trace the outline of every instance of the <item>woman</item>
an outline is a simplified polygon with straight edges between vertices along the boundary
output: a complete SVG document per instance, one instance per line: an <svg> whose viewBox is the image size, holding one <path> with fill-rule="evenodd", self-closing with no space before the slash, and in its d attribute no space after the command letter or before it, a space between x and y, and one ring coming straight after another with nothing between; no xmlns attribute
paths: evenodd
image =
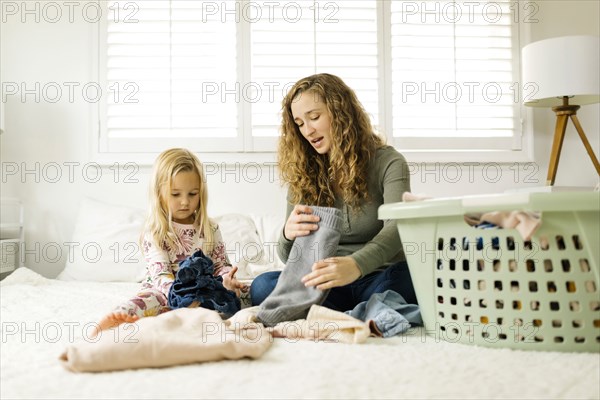
<svg viewBox="0 0 600 400"><path fill-rule="evenodd" d="M402 194L410 189L409 171L405 158L373 131L369 117L352 90L339 77L329 74L317 74L300 80L292 87L283 101L282 135L279 142L278 159L282 181L288 185L287 220L279 240L278 252L281 259L286 263L295 238L308 235L318 228L318 219L308 205L334 207L341 210L343 218L341 237L336 255L314 263L311 272L303 277L302 281L306 286L324 290L331 289L323 305L335 310L344 311L353 309L358 303L368 300L371 295L390 289L400 293L408 303L417 303L395 222L379 220L377 214L380 204L402 201ZM275 288L280 272L268 272L257 277L251 285L251 297L254 305L260 304Z"/></svg>

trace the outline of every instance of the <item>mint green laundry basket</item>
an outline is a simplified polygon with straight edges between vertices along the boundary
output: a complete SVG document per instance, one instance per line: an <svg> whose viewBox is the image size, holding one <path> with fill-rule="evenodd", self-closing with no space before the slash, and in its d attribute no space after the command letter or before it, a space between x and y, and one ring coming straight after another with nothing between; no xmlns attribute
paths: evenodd
<svg viewBox="0 0 600 400"><path fill-rule="evenodd" d="M379 207L379 219L396 220L428 336L447 341L475 345L528 350L600 352L600 294L599 290L600 194L596 192L559 192L555 193L518 193L433 199L417 202L387 204ZM470 226L464 220L464 214L514 210L541 212L541 224L530 240L524 240L516 229L482 229Z"/></svg>

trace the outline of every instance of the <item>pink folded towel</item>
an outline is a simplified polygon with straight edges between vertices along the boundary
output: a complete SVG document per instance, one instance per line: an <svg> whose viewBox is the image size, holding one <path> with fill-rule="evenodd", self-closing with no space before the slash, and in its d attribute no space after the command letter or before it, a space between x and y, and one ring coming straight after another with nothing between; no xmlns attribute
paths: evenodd
<svg viewBox="0 0 600 400"><path fill-rule="evenodd" d="M479 223L484 222L488 222L506 229L507 228L513 228L517 230L525 241L531 240L532 236L541 224L540 214L535 212L515 211L497 211L485 213L479 216Z"/></svg>
<svg viewBox="0 0 600 400"><path fill-rule="evenodd" d="M94 372L151 367L161 367L227 359L258 358L268 349L272 342L271 337L262 324L248 323L234 327L225 324L217 312L202 308L182 308L152 317L143 318L133 324L122 324L113 330L103 331L98 341L84 341L70 345L60 357L64 367L75 372Z"/></svg>

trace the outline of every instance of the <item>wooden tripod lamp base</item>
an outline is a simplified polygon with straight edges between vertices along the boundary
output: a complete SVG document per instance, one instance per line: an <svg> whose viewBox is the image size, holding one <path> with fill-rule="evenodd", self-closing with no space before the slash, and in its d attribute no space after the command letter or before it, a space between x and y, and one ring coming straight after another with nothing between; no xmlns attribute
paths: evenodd
<svg viewBox="0 0 600 400"><path fill-rule="evenodd" d="M566 129L569 118L571 119L586 149L586 150L594 165L597 173L600 177L600 164L578 120L576 113L580 106L578 105L569 105L567 95L563 99L563 105L551 108L556 114L557 118L549 166L546 185L550 186L554 185L557 170L561 151Z"/></svg>

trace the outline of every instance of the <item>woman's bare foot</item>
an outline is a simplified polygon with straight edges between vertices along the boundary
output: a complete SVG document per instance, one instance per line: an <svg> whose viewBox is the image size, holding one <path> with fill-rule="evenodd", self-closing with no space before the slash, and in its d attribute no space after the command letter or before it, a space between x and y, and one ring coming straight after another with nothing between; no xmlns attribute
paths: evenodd
<svg viewBox="0 0 600 400"><path fill-rule="evenodd" d="M132 323L138 320L140 318L137 316L131 316L127 314L123 313L113 312L102 318L95 328L91 338L95 338L101 331L119 326L120 324L127 323Z"/></svg>

